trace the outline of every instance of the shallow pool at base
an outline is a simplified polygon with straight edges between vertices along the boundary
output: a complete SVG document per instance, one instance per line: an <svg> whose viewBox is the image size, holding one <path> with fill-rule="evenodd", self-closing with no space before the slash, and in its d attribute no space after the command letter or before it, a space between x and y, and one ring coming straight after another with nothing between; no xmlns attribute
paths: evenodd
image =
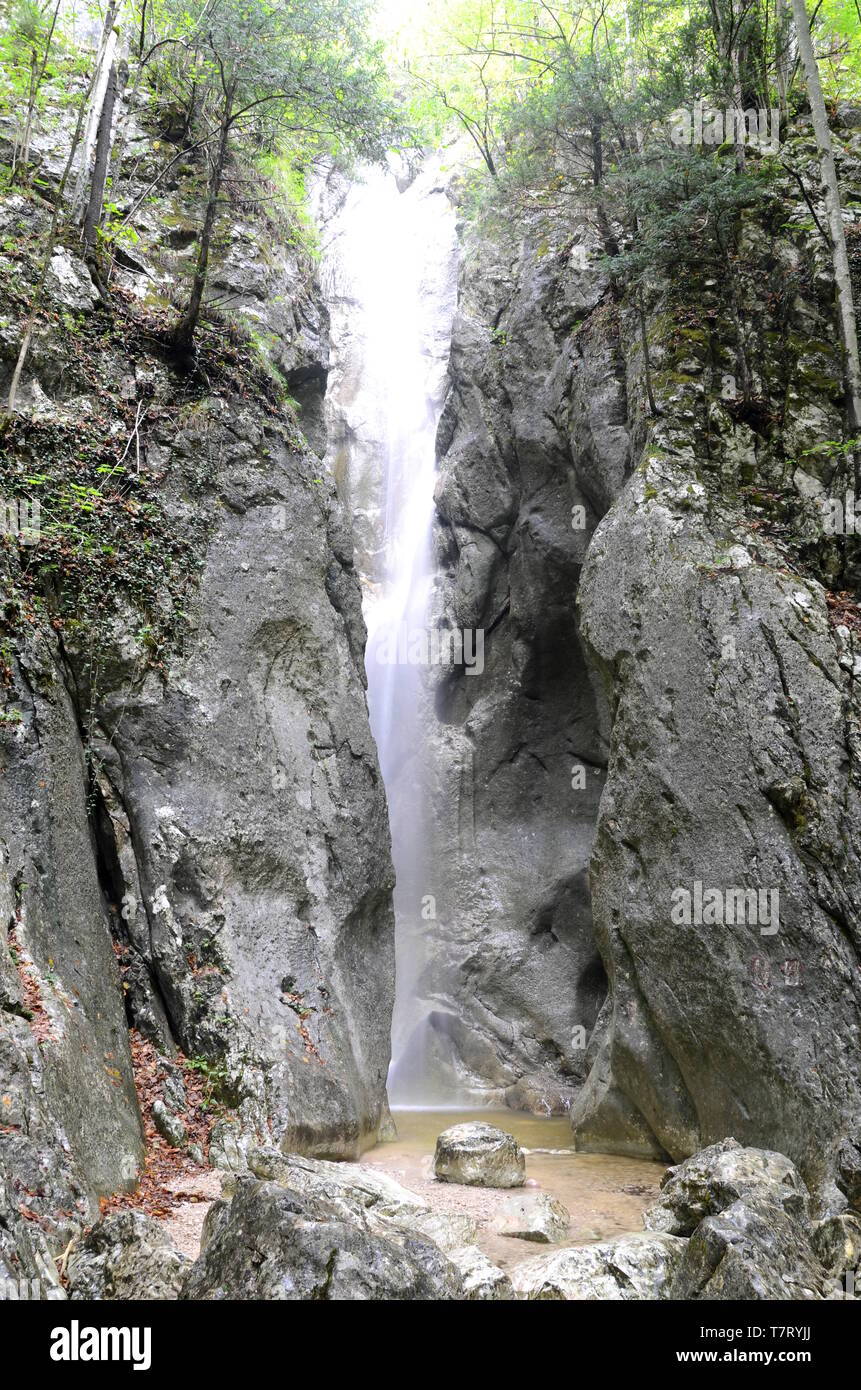
<svg viewBox="0 0 861 1390"><path fill-rule="evenodd" d="M642 1211L656 1199L665 1165L648 1160L574 1152L568 1117L540 1117L513 1111L472 1110L468 1111L399 1109L392 1111L399 1137L369 1151L362 1161L391 1175L438 1210L469 1214L478 1222L478 1244L494 1262L506 1268L554 1247L495 1235L489 1228L501 1204L512 1194L508 1191L440 1183L433 1178L432 1164L437 1135L450 1126L472 1120L493 1124L513 1135L526 1153L527 1190L543 1191L559 1200L570 1212L571 1222L564 1245L582 1244L642 1231Z"/></svg>

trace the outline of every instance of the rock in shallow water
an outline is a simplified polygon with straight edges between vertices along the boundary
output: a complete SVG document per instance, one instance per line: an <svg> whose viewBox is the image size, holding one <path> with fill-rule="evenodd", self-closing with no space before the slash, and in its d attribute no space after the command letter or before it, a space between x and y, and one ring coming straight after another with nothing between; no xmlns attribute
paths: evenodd
<svg viewBox="0 0 861 1390"><path fill-rule="evenodd" d="M491 1224L491 1230L500 1235L542 1243L560 1243L567 1235L570 1223L570 1214L560 1202L547 1194L539 1192L529 1192L506 1199Z"/></svg>
<svg viewBox="0 0 861 1390"><path fill-rule="evenodd" d="M512 1282L517 1295L530 1300L616 1300L626 1301L666 1298L669 1281L686 1251L688 1242L672 1235L646 1233L632 1235L594 1245L567 1248L524 1262L512 1272Z"/></svg>
<svg viewBox="0 0 861 1390"><path fill-rule="evenodd" d="M522 1186L525 1180L525 1160L519 1146L513 1137L500 1129L482 1122L455 1125L438 1136L434 1160L434 1175L439 1181L466 1185L505 1188Z"/></svg>
<svg viewBox="0 0 861 1390"><path fill-rule="evenodd" d="M373 1300L446 1300L462 1298L462 1281L457 1270L432 1243L406 1237L401 1244L373 1235L341 1217L333 1205L281 1188L277 1183L240 1179L233 1201L214 1207L207 1219L204 1250L185 1281L183 1299L300 1300L352 1301Z"/></svg>

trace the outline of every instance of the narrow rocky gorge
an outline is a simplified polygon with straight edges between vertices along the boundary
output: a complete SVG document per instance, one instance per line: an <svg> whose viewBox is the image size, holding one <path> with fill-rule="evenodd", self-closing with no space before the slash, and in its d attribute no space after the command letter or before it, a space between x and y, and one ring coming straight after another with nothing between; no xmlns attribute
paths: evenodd
<svg viewBox="0 0 861 1390"><path fill-rule="evenodd" d="M474 134L350 164L315 152L287 212L272 177L228 154L224 188L176 110L122 89L114 220L133 219L134 235L87 252L72 221L53 243L77 114L56 83L28 135L27 178L0 181L0 397L0 498L40 502L35 534L3 527L0 671L0 1297L31 1285L41 1299L515 1301L839 1300L861 1257L861 629L857 541L822 530L822 505L846 485L853 451L832 259L821 215L821 144L803 101L786 114L766 196L731 207L738 251L654 267L632 288L619 268L630 229L571 168L480 202ZM828 109L854 294L861 294L861 106ZM480 660L408 657L384 683L377 653L419 616L421 635L480 638ZM194 351L179 352L173 324L195 274L209 209L218 209ZM0 165L19 160L19 117L0 108ZM33 337L19 381L22 326L32 313ZM70 64L63 80L83 100L88 81Z"/></svg>

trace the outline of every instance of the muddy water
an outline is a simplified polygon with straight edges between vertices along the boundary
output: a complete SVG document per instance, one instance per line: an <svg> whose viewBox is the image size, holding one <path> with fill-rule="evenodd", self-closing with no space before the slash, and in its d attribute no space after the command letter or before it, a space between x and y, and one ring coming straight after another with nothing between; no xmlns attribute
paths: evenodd
<svg viewBox="0 0 861 1390"><path fill-rule="evenodd" d="M433 1179L432 1162L437 1135L452 1124L475 1120L494 1124L513 1135L526 1153L527 1190L540 1190L560 1200L570 1213L571 1223L564 1245L589 1243L642 1230L642 1212L655 1199L665 1166L651 1161L573 1152L570 1126L566 1118L543 1118L514 1112L398 1110L393 1111L399 1138L368 1151L362 1163L386 1172L438 1210L470 1214L478 1224L478 1244L493 1261L507 1270L521 1261L555 1247L494 1235L488 1226L509 1192L439 1183Z"/></svg>

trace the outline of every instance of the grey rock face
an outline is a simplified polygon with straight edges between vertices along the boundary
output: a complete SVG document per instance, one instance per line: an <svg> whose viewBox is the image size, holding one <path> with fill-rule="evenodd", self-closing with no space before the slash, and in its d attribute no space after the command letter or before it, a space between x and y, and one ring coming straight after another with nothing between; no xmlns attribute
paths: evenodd
<svg viewBox="0 0 861 1390"><path fill-rule="evenodd" d="M456 1251L471 1247L476 1240L477 1226L473 1218L463 1213L416 1209L409 1206L394 1222L403 1234L414 1236L430 1241L457 1264L454 1255ZM380 1227L380 1234L386 1234L385 1228Z"/></svg>
<svg viewBox="0 0 861 1390"><path fill-rule="evenodd" d="M164 1078L162 1085L162 1092L163 1102L167 1109L175 1114L182 1114L186 1109L188 1104L186 1091L180 1068L172 1065L163 1063L161 1068Z"/></svg>
<svg viewBox="0 0 861 1390"><path fill-rule="evenodd" d="M222 1120L214 1122L211 1130L208 1157L210 1166L225 1173L239 1173L247 1171L245 1151L252 1140L237 1130L236 1124Z"/></svg>
<svg viewBox="0 0 861 1390"><path fill-rule="evenodd" d="M811 1242L814 1252L828 1275L839 1277L849 1270L856 1272L861 1266L861 1221L858 1217L845 1213L823 1219L812 1226ZM855 1292L861 1295L861 1287Z"/></svg>
<svg viewBox="0 0 861 1390"><path fill-rule="evenodd" d="M854 1210L861 1211L861 1131L856 1129L852 1134L846 1136L839 1145L836 1162L837 1167L836 1184Z"/></svg>
<svg viewBox="0 0 861 1390"><path fill-rule="evenodd" d="M679 1235L690 1235L705 1217L721 1212L738 1200L771 1202L803 1225L809 1215L809 1194L793 1163L782 1154L742 1147L732 1138L698 1152L679 1166L668 1169L661 1183L661 1196L643 1215L645 1229Z"/></svg>
<svg viewBox="0 0 861 1390"><path fill-rule="evenodd" d="M577 1147L680 1159L726 1136L785 1152L823 1194L834 1179L839 1143L859 1124L860 902L857 635L833 618L821 581L842 588L839 546L824 543L817 497L840 488L835 458L805 455L805 473L795 481L802 452L839 435L840 366L831 306L810 296L802 281L821 270L815 238L801 248L752 222L744 229L743 332L758 363L754 388L768 422L722 391L738 353L723 288L696 275L655 289L646 322L658 416L647 402L639 324L629 305L611 306L600 270L562 254L555 213L535 210L467 236L450 369L452 388L438 436L439 612L452 624L487 628L485 675L440 683L435 740L439 943L422 981L428 1009L410 1061L437 1069L448 1089L531 1104L531 1076L554 1098L568 1090ZM674 922L674 894L697 886L736 904L761 891L779 904L779 928L754 920ZM783 320L764 289L771 263L799 286ZM781 539L772 544L757 501L765 490L786 499ZM566 208L566 239L590 238L585 221ZM856 160L837 138L837 162L851 188ZM577 1024L584 1024L589 1050L570 1045ZM586 770L584 789L571 789L575 764ZM822 1054L822 1026L834 1043Z"/></svg>
<svg viewBox="0 0 861 1390"><path fill-rule="evenodd" d="M573 1300L651 1300L669 1297L669 1287L678 1266L686 1254L688 1241L669 1235L644 1234L628 1236L612 1241L589 1246L571 1247L524 1262L512 1272L512 1282L518 1296L531 1300L550 1301Z"/></svg>
<svg viewBox="0 0 861 1390"><path fill-rule="evenodd" d="M674 1299L746 1300L811 1300L822 1298L823 1271L802 1228L779 1206L761 1199L745 1199L735 1202L718 1214L708 1216L695 1230L673 1275L669 1296Z"/></svg>
<svg viewBox="0 0 861 1390"><path fill-rule="evenodd" d="M162 1227L150 1218L138 1211L123 1211L102 1218L72 1250L67 1265L70 1297L74 1300L114 1299L163 1301L176 1299L191 1263L176 1250Z"/></svg>
<svg viewBox="0 0 861 1390"><path fill-rule="evenodd" d="M130 1012L133 1020L168 1057L175 1043L218 1066L226 1099L238 1110L237 1146L264 1134L297 1151L353 1158L373 1139L385 1114L394 964L391 863L385 798L367 715L363 658L365 635L349 522L317 455L302 447L293 428L255 402L214 395L185 412L181 426L157 424L147 435L144 465L167 472L163 500L179 534L194 535L201 567L182 648L164 681L151 670L135 638L134 614L121 624L99 688L95 755L100 767L97 828L103 867L122 917L116 928L126 947ZM267 246L261 226L237 222L225 228L211 283L258 325L261 348L301 405L300 424L317 448L328 364L328 319L309 271L288 249ZM167 400L177 385L162 363L136 362L131 388ZM159 213L175 224L172 205L146 212L140 254L160 237ZM185 247L177 242L161 255L159 282L181 273ZM81 700L88 700L84 654L71 653ZM167 1109L182 1105L167 1089Z"/></svg>
<svg viewBox="0 0 861 1390"><path fill-rule="evenodd" d="M91 1198L135 1183L144 1145L127 1034L131 1020L168 1060L177 1046L213 1065L237 1121L212 1147L228 1168L254 1136L265 1134L311 1152L355 1157L387 1115L385 1092L393 986L392 874L385 801L365 703L361 606L349 523L330 483L289 417L249 394L188 397L188 382L138 344L105 360L107 385L120 401L142 403L139 468L151 478L177 535L192 542L200 572L181 653L157 674L145 641L147 619L129 604L113 613L95 689L87 642L71 631L21 641L15 653L0 736L4 774L0 790L0 1176L13 1214L32 1189L34 1214L53 1223L49 1231L11 1215L2 1232L3 1260L34 1277L92 1217ZM312 276L290 250L267 245L260 224L222 226L211 282L257 324L256 339L301 406L304 433L322 451L322 405L328 361L328 321ZM48 275L48 322L36 332L19 400L22 412L75 427L96 409L90 396L69 394L59 314L90 310L96 297L87 268L60 250ZM117 284L137 298L174 293L186 268L199 210L185 168L170 189L141 208L139 247L117 268ZM154 177L151 136L131 121L128 148L133 193ZM50 215L14 195L0 205L0 222L8 231L25 217L35 239ZM181 1088L166 1083L160 1127L180 1143ZM18 346L9 318L0 336L0 378L8 384ZM51 134L52 146L67 144L68 124ZM122 981L113 947L124 950Z"/></svg>
<svg viewBox="0 0 861 1390"><path fill-rule="evenodd" d="M242 1179L230 1204L221 1211L208 1235L203 1252L186 1279L182 1296L187 1299L357 1300L380 1299L400 1301L458 1298L461 1293L461 1279L456 1269L431 1243L407 1239L402 1246L369 1234L339 1216L336 1210L322 1201L302 1197L273 1183Z"/></svg>
<svg viewBox="0 0 861 1390"><path fill-rule="evenodd" d="M581 585L584 630L616 692L612 772L602 802L592 867L596 930L606 960L612 964L613 1000L599 1049L608 1058L612 1084L597 1069L572 1118L591 1138L612 1135L617 1091L641 1116L662 1148L677 1159L726 1134L787 1152L811 1181L822 1173L826 1155L857 1114L860 1060L856 1041L861 994L853 897L857 900L859 864L851 828L859 807L853 754L846 763L847 710L854 698L840 663L822 589L752 561L754 546L734 546L724 524L708 523L698 508L695 487L678 463L666 461L633 482L595 537ZM723 901L749 891L779 895L779 929L759 921L674 923L674 893L695 894L697 883ZM817 1056L823 1017L834 1040L826 1059ZM821 1068L833 1073L835 1086L822 1090ZM649 478L658 478L659 498L648 500Z"/></svg>
<svg viewBox="0 0 861 1390"><path fill-rule="evenodd" d="M608 995L599 1013L586 1055L588 1075L570 1110L575 1147L581 1151L608 1152L631 1156L640 1155L666 1161L667 1154L636 1105L615 1083L611 1062L613 1003L612 995Z"/></svg>
<svg viewBox="0 0 861 1390"><path fill-rule="evenodd" d="M14 1190L52 1193L57 1200L45 1202L46 1213L64 1209L86 1217L89 1197L133 1185L143 1156L143 1138L120 983L87 815L87 776L74 705L67 686L68 674L52 642L33 640L20 650L13 679L21 723L2 733L5 773L0 784L0 912L0 1094L4 1095L0 1155Z"/></svg>
<svg viewBox="0 0 861 1390"><path fill-rule="evenodd" d="M252 1146L247 1153L248 1169L257 1177L314 1200L322 1200L345 1218L355 1222L363 1229L401 1244L407 1239L417 1238L432 1243L445 1253L472 1244L476 1235L476 1223L467 1215L431 1210L423 1199L388 1176L354 1164L327 1162Z"/></svg>
<svg viewBox="0 0 861 1390"><path fill-rule="evenodd" d="M48 271L48 286L53 298L64 307L73 311L90 311L98 299L98 294L87 267L80 259L71 255L66 249L61 247L53 254Z"/></svg>
<svg viewBox="0 0 861 1390"><path fill-rule="evenodd" d="M520 1264L511 1275L516 1295L531 1299L670 1299L813 1300L844 1297L846 1271L854 1268L859 1227L854 1217L843 1214L811 1225L809 1218L809 1196L791 1161L781 1154L742 1148L730 1139L701 1152L665 1175L662 1198L644 1214L645 1234L587 1246L568 1247Z"/></svg>
<svg viewBox="0 0 861 1390"><path fill-rule="evenodd" d="M861 128L861 107L849 102L840 102L837 106L837 117L840 124L848 130L853 130Z"/></svg>
<svg viewBox="0 0 861 1390"><path fill-rule="evenodd" d="M501 1206L491 1225L491 1229L500 1235L543 1243L560 1243L566 1238L570 1223L570 1214L559 1201L544 1193L530 1192L507 1199Z"/></svg>
<svg viewBox="0 0 861 1390"><path fill-rule="evenodd" d="M420 1214L426 1212L426 1204L422 1198L406 1189L387 1174L374 1172L368 1168L348 1163L335 1163L311 1159L295 1154L284 1154L275 1149L251 1146L247 1156L249 1171L261 1180L272 1182L310 1199L323 1201L345 1218L362 1222L371 1215L395 1219L403 1216L407 1210Z"/></svg>
<svg viewBox="0 0 861 1390"><path fill-rule="evenodd" d="M525 1180L525 1159L517 1143L512 1136L493 1126L482 1123L465 1123L451 1127L438 1136L433 1163L434 1175L438 1181L490 1187L505 1188L522 1186Z"/></svg>
<svg viewBox="0 0 861 1390"><path fill-rule="evenodd" d="M578 592L583 640L604 682L613 716L610 757L590 869L594 925L612 994L590 1046L594 1060L586 1086L571 1111L576 1135L587 1147L661 1148L676 1161L727 1136L785 1153L828 1203L840 1141L857 1127L861 1092L859 935L861 782L858 743L857 639L832 617L819 575L838 587L839 560L814 522L815 505L793 490L797 451L841 424L832 414L839 373L830 308L797 295L789 314L790 356L778 365L763 351L756 388L779 427L772 430L721 397L723 377L704 357L731 340L723 294L696 277L667 287L649 327L659 418L650 420L634 316L621 315L635 471L592 538ZM746 230L744 296L752 340L770 331L773 318L758 270L771 255L790 271L799 265L799 251L751 224ZM788 522L774 543L763 533L748 489L776 489L787 498ZM694 303L715 313L703 342L668 328ZM835 459L823 456L813 467L823 488L838 488ZM758 910L760 892L779 909L772 922ZM807 548L789 545L795 528L809 527ZM806 268L819 253L811 241L801 257ZM696 909L697 894L709 893L710 909Z"/></svg>
<svg viewBox="0 0 861 1390"><path fill-rule="evenodd" d="M318 478L319 461L296 455L250 414L223 403L192 425L181 447L190 462L200 448L213 449L222 466L222 505L208 543L191 635L167 685L149 678L132 691L120 685L100 706L105 774L127 815L136 857L116 892L137 906L127 919L132 949L147 965L175 1035L189 1055L226 1055L245 1128L263 1133L269 1118L287 1147L324 1155L355 1156L374 1137L384 1106L393 979L391 880L385 802L365 707L361 658L363 632L348 530L333 494Z"/></svg>
<svg viewBox="0 0 861 1390"><path fill-rule="evenodd" d="M42 1300L65 1299L54 1258L54 1250L65 1246L83 1225L86 1201L63 1159L62 1142L50 1120L35 1105L27 1110L34 1127L30 1135L0 1132L0 1239L0 1282L5 1290L14 1289L20 1298ZM0 1061L6 1066L8 1054L0 1038ZM26 1212L34 1213L40 1220L27 1219ZM2 1084L7 1085L10 1072L6 1071ZM29 1031L22 1019L20 1028ZM69 1213L65 1218L58 1215L63 1211Z"/></svg>
<svg viewBox="0 0 861 1390"><path fill-rule="evenodd" d="M575 1086L553 1081L545 1074L534 1077L524 1077L505 1090L504 1097L506 1107L516 1111L523 1111L542 1116L550 1116L568 1114L577 1092Z"/></svg>

